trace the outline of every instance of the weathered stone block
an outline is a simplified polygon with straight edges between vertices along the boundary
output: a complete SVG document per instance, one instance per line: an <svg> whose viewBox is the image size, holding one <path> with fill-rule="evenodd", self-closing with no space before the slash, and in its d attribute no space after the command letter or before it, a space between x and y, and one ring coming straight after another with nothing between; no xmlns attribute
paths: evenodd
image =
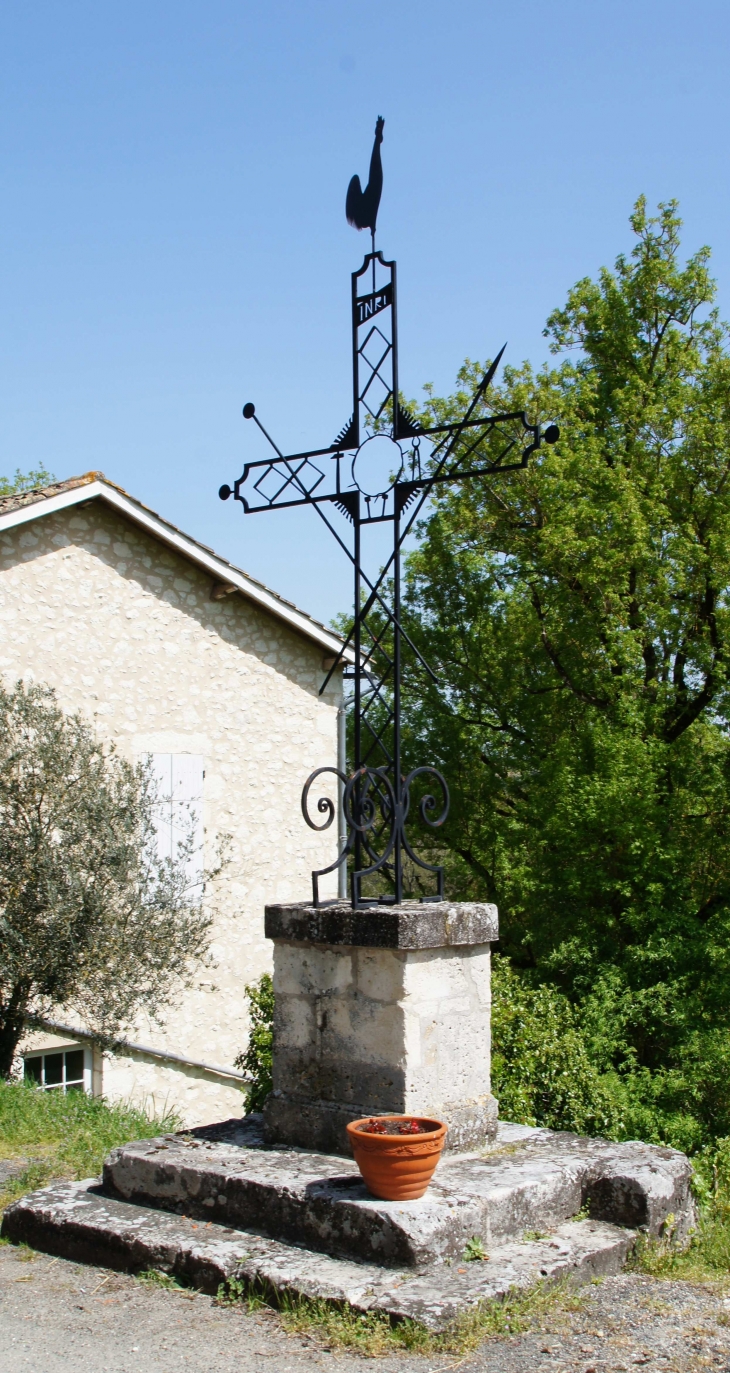
<svg viewBox="0 0 730 1373"><path fill-rule="evenodd" d="M404 902L401 906L387 905L354 910L346 902L318 909L306 903L272 904L265 908L265 933L269 939L318 945L382 948L419 949L449 946L487 944L498 940L498 911L492 903L443 902L434 903Z"/></svg>
<svg viewBox="0 0 730 1373"><path fill-rule="evenodd" d="M228 1278L299 1295L415 1319L437 1329L481 1303L542 1281L583 1278L618 1271L635 1242L637 1228L682 1244L695 1224L689 1159L674 1150L633 1142L618 1143L500 1123L495 1143L479 1153L442 1158L426 1197L406 1202L379 1201L368 1194L352 1162L301 1150L266 1148L260 1132L260 1117L250 1116L180 1135L140 1141L113 1150L105 1163L103 1187L92 1181L55 1184L21 1199L4 1212L2 1237L76 1260L136 1271L154 1266L213 1293ZM459 1263L467 1239L478 1235L490 1256L486 1263ZM591 1219L577 1217L587 1206Z"/></svg>
<svg viewBox="0 0 730 1373"><path fill-rule="evenodd" d="M490 943L499 936L496 906L474 903L414 903L356 911L344 904L318 910L306 905L266 907L266 933L274 942L275 1016L273 1090L264 1111L267 1139L321 1150L347 1153L346 1122L368 1114L404 1113L439 1117L449 1125L447 1148L461 1150L477 1147L495 1134L498 1107L490 1091Z"/></svg>
<svg viewBox="0 0 730 1373"><path fill-rule="evenodd" d="M5 1212L2 1233L15 1242L70 1259L135 1272L153 1267L211 1294L229 1278L250 1287L257 1295L268 1290L280 1300L283 1295L349 1305L358 1312L382 1311L396 1320L411 1319L437 1331L487 1301L499 1299L537 1283L586 1279L619 1271L635 1240L631 1231L591 1220L569 1222L541 1241L511 1242L492 1250L489 1263L452 1264L436 1263L420 1271L333 1256L214 1222L198 1223L190 1218L156 1211L105 1195L93 1180L57 1184L23 1198Z"/></svg>

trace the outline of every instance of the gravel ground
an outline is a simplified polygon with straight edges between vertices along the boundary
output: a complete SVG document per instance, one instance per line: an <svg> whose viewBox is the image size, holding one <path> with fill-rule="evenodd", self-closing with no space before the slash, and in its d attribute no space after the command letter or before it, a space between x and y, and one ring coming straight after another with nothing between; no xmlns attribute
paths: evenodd
<svg viewBox="0 0 730 1373"><path fill-rule="evenodd" d="M350 1373L373 1366L373 1361L351 1353L326 1350L317 1340L286 1334L274 1312L260 1311L250 1315L238 1308L218 1308L207 1295L147 1287L134 1278L0 1245L0 1363L3 1373L175 1373L246 1373L268 1369L281 1373L309 1373L321 1369ZM399 1353L377 1360L381 1373L435 1373L457 1368L469 1373L610 1373L639 1368L685 1373L708 1369L730 1371L730 1298L719 1289L628 1274L585 1288L585 1302L579 1311L555 1311L539 1330L511 1338L486 1340L478 1352L461 1358L430 1357Z"/></svg>

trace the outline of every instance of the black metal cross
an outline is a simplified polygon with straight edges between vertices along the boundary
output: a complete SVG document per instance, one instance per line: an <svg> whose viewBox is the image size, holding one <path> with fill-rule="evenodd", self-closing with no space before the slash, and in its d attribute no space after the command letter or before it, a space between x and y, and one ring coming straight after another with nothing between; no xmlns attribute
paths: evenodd
<svg viewBox="0 0 730 1373"><path fill-rule="evenodd" d="M320 695L351 649L354 661L347 671L354 682L352 733L353 770L349 777L334 767L318 768L306 781L302 795L302 814L312 829L326 830L335 818L335 804L325 795L316 801L321 823L313 819L308 806L311 787L322 774L336 775L347 828L347 842L335 862L312 874L314 905L320 906L319 879L352 859L350 875L352 907L402 900L406 891L417 888L416 873L428 873L437 891L420 897L421 901L444 899L443 868L418 857L408 833L409 812L416 808L428 829L438 829L448 817L449 799L447 782L439 770L427 764L402 775L401 684L403 651L409 651L435 682L436 678L401 621L401 556L403 545L429 496L439 485L512 472L524 468L541 442L556 443L559 428L529 424L524 411L486 416L479 413L505 348L501 350L483 377L461 420L425 428L408 412L399 398L396 264L374 248L379 186L374 208L364 226L371 229L374 245L352 277L353 414L333 443L324 448L284 456L259 419L251 402L242 408L245 419L254 419L276 456L247 464L232 488L223 484L218 495L226 501L232 493L247 514L304 505L312 505L351 561L354 572L354 620L347 639L324 680ZM367 525L393 523L392 553L377 577L367 577L363 564L362 531ZM353 526L353 546L351 550L326 516L328 503L341 511ZM368 895L363 889L364 880L370 886L387 884L391 891ZM379 121L371 171L379 152L383 121Z"/></svg>

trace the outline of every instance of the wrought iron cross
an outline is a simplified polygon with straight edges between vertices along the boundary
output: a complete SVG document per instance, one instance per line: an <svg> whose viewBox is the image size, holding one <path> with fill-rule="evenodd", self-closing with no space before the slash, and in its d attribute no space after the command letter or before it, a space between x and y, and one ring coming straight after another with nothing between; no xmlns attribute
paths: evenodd
<svg viewBox="0 0 730 1373"><path fill-rule="evenodd" d="M327 830L335 818L335 804L325 795L316 801L321 823L312 818L309 807L310 790L323 773L336 776L347 829L347 842L335 862L312 874L314 905L320 907L319 879L352 859L350 877L352 908L386 902L400 903L419 872L429 874L436 893L419 896L423 901L444 899L443 868L418 856L407 830L415 809L429 830L439 829L447 818L450 796L442 773L429 763L402 773L401 688L403 653L409 651L432 680L438 680L403 625L401 615L401 552L428 497L439 485L504 474L525 468L532 453L544 442L557 442L559 427L530 425L524 411L485 416L480 411L505 349L501 349L480 382L464 415L458 421L424 428L399 399L396 265L375 249L375 226L382 182L380 151L383 122L379 119L367 190L353 177L348 190L347 217L357 228L370 228L373 247L352 277L352 415L335 440L323 448L285 456L267 432L249 401L242 409L245 419L253 419L274 451L274 457L246 464L238 481L220 487L219 498L239 500L246 514L305 505L313 507L351 561L354 573L354 619L348 638L322 684L320 695L351 649L353 770L349 777L334 767L319 768L307 779L302 792L302 814L312 829ZM393 525L392 553L377 577L369 577L364 570L362 536L366 526L383 523ZM324 512L333 504L353 526L353 548L349 548ZM362 888L369 878L391 890L369 895Z"/></svg>

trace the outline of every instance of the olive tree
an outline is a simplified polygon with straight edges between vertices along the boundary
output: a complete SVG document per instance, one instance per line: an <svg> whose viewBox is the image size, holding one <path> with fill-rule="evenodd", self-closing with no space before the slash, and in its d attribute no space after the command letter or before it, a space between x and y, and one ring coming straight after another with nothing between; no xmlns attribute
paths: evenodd
<svg viewBox="0 0 730 1373"><path fill-rule="evenodd" d="M141 1010L157 1018L176 991L188 983L196 963L206 955L212 916L188 881L193 825L172 859L159 857L156 824L159 799L152 773L144 764L132 765L111 746L102 745L81 715L64 713L50 687L18 683L11 690L0 685L0 1077L9 1075L19 1039L31 1017L73 1010L103 1042L111 1043Z"/></svg>

